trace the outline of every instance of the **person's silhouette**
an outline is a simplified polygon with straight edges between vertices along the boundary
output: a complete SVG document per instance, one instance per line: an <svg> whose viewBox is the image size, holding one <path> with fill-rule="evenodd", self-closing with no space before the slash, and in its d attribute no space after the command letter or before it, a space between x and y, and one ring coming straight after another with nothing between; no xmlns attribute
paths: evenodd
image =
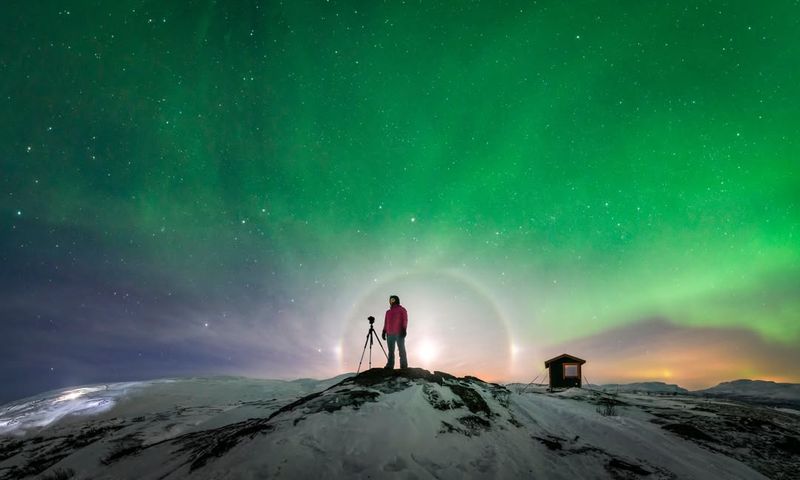
<svg viewBox="0 0 800 480"><path fill-rule="evenodd" d="M396 295L391 295L389 299L390 308L386 311L384 325L382 333L382 338L387 341L389 350L388 359L385 369L394 369L394 356L395 344L398 346L400 359L400 368L407 368L408 366L405 345L405 340L407 329L408 319L406 309L400 305L400 298Z"/></svg>

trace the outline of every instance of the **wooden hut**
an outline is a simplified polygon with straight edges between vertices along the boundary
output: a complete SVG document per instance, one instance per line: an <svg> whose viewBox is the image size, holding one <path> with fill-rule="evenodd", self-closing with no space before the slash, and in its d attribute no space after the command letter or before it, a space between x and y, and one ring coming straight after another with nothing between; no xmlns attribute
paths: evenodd
<svg viewBox="0 0 800 480"><path fill-rule="evenodd" d="M549 384L551 389L556 388L560 388L581 387L582 371L582 366L586 361L577 357L565 353L545 361L545 366L549 374Z"/></svg>

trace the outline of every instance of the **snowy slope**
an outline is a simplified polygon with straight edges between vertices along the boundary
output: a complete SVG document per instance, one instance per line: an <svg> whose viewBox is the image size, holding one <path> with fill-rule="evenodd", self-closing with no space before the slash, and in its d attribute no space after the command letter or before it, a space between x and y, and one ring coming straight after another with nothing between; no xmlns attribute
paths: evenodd
<svg viewBox="0 0 800 480"><path fill-rule="evenodd" d="M248 406L273 401L277 403L327 387L346 378L348 374L323 381L308 379L290 381L253 379L242 377L219 376L213 377L189 377L148 381L88 385L52 391L16 401L0 407L0 434L21 435L57 422L65 423L83 421L86 415L99 420L111 416L135 417L170 409L193 410L193 421L197 421L204 410L214 417L220 412L236 408L243 414Z"/></svg>
<svg viewBox="0 0 800 480"><path fill-rule="evenodd" d="M579 388L552 394L536 385L523 394L471 377L457 378L444 373L414 369L387 371L373 368L357 376L314 382L255 381L247 379L201 379L148 383L115 398L114 406L97 414L65 417L44 427L31 426L0 437L0 478L53 477L57 474L78 479L161 478L521 478L557 479L562 478L715 478L738 479L791 478L800 466L800 416L768 408L687 396L616 395ZM54 392L49 404L64 396ZM7 406L0 417L8 423Z"/></svg>

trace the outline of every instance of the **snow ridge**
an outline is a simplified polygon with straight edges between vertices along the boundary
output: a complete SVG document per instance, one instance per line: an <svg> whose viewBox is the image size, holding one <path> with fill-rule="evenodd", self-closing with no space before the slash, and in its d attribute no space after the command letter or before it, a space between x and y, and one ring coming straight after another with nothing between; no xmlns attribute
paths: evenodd
<svg viewBox="0 0 800 480"><path fill-rule="evenodd" d="M536 384L525 391L483 381L475 377L458 377L442 372L417 369L386 370L374 368L360 374L321 381L256 381L240 378L195 378L187 381L153 382L117 399L111 410L59 421L21 436L0 436L0 478L150 479L275 478L531 478L554 479L593 478L634 479L715 478L738 479L792 478L800 466L800 414L759 405L676 393L664 395L607 392L577 388L551 392Z"/></svg>

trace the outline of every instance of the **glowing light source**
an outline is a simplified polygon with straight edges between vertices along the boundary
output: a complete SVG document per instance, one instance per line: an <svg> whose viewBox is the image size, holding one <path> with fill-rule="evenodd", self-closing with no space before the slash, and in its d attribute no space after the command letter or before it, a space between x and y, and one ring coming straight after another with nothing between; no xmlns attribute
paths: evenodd
<svg viewBox="0 0 800 480"><path fill-rule="evenodd" d="M436 359L438 353L438 349L434 343L428 339L424 339L419 345L417 355L419 355L420 361L425 365L429 364Z"/></svg>
<svg viewBox="0 0 800 480"><path fill-rule="evenodd" d="M364 282L363 291L354 292L350 296L356 299L346 317L350 319L342 334L343 353L341 370L349 370L358 364L364 342L364 327L363 314L377 308L381 314L389 293L399 293L409 314L409 328L406 343L409 364L429 369L435 368L458 376L475 374L474 365L481 365L489 378L495 379L500 374L507 376L512 366L508 323L494 298L494 293L459 270L434 270L418 266L404 272L395 268L376 277L371 271L360 275L366 279L376 278L378 282ZM379 333L383 322L379 319L375 328Z"/></svg>
<svg viewBox="0 0 800 480"><path fill-rule="evenodd" d="M84 416L93 415L107 411L114 407L118 399L124 397L131 389L143 387L157 383L171 382L171 380L158 380L150 382L124 382L71 389L37 397L33 400L27 399L4 406L0 411L0 435L8 433L23 434L28 430L44 428L68 415L80 415Z"/></svg>
<svg viewBox="0 0 800 480"><path fill-rule="evenodd" d="M78 398L88 393L93 392L99 390L99 388L80 388L74 390L68 391L63 394L56 399L55 398L55 402L59 402L73 400Z"/></svg>

